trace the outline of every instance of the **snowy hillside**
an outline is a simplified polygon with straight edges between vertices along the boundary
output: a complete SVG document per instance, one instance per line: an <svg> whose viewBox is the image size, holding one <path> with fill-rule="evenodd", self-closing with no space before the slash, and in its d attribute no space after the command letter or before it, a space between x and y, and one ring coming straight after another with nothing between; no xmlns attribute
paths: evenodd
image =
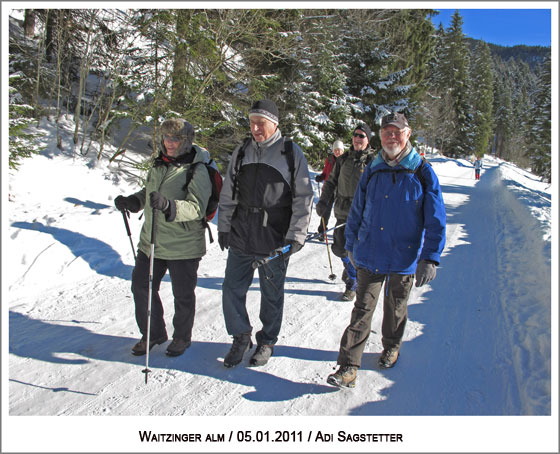
<svg viewBox="0 0 560 454"><path fill-rule="evenodd" d="M355 390L338 390L325 383L335 365L340 337L350 318L352 303L338 301L343 288L341 261L333 257L333 267L338 279L332 283L325 243L311 241L292 258L288 271L284 322L273 358L264 368L248 368L246 363L230 370L221 363L232 341L226 332L221 309L221 287L227 256L214 241L200 264L193 344L181 357L166 357L164 344L151 350L149 383L144 383L144 357L133 357L129 351L138 338L130 285L134 257L121 215L113 206L114 197L137 190L133 182L124 179L118 165L57 151L48 137L44 154L23 162L20 171L3 174L2 323L2 451L128 451L211 451L215 452L290 451L338 452L349 451L558 451L557 340L557 281L551 282L551 269L557 277L557 254L550 242L558 235L550 207L553 189L528 172L489 156L485 157L481 181L476 181L471 163L435 155L427 156L440 180L448 215L447 242L435 282L420 289L414 288L409 305L409 318L400 360L394 369L379 371L381 304L377 309ZM257 276L249 293L248 305L254 328L258 329L259 292ZM169 278L164 279L161 291L168 327L174 312ZM139 430L159 434L183 434L180 441L141 441ZM130 224L135 244L142 221L133 213ZM347 434L395 434L391 437L348 439ZM91 418L28 418L32 416L87 416ZM315 231L319 220L314 213L309 230ZM44 132L54 132L47 123Z"/></svg>

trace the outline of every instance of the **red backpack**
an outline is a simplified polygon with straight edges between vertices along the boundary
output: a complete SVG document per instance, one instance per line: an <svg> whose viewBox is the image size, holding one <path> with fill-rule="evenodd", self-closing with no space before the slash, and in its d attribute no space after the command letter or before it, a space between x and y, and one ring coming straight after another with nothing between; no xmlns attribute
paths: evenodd
<svg viewBox="0 0 560 454"><path fill-rule="evenodd" d="M207 162L198 162L191 165L187 171L185 188L187 188L193 176L196 166L200 164L203 164L207 170L212 186L212 191L208 201L207 207L203 221L204 225L208 229L210 241L212 244L213 238L208 223L210 221L214 218L218 208L219 198L223 184L223 179L214 160L211 159Z"/></svg>

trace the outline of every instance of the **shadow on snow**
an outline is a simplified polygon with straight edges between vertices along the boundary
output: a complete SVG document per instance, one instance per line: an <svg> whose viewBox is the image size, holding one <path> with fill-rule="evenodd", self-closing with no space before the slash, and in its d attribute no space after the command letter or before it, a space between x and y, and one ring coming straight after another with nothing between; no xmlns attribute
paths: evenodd
<svg viewBox="0 0 560 454"><path fill-rule="evenodd" d="M131 348L137 339L96 333L81 326L51 324L41 320L30 318L23 314L11 311L9 315L10 333L9 352L20 357L61 364L80 365L89 363L90 360L119 362L137 365L139 380L143 379L142 369L145 365L145 357L136 357L131 354ZM158 373L157 369L175 370L247 386L255 389L244 394L244 398L251 401L266 401L270 402L290 400L309 394L322 394L337 391L330 386L310 383L299 383L270 374L261 369L238 366L229 370L223 366L222 359L231 346L229 343L199 342L194 341L185 354L176 358L169 358L164 353L164 345L155 347L150 353L150 367L153 373ZM275 350L275 356L283 356L299 359L319 361L333 361L336 356L335 352L294 347L278 346ZM31 386L36 386L11 377L12 381ZM81 358L65 358L64 355L79 355ZM61 388L42 387L56 391L66 391Z"/></svg>

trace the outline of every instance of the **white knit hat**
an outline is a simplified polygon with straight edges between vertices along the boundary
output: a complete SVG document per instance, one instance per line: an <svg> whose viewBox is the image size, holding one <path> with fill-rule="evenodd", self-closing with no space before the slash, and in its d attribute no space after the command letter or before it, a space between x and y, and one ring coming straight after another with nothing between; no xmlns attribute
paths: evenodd
<svg viewBox="0 0 560 454"><path fill-rule="evenodd" d="M344 145L342 141L338 140L337 140L333 143L332 148L333 152L335 149L339 148L343 150L344 150Z"/></svg>

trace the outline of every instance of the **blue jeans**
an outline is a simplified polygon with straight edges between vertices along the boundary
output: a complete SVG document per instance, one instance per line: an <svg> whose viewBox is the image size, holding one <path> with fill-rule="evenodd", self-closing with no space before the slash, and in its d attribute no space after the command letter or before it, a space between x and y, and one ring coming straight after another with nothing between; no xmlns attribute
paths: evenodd
<svg viewBox="0 0 560 454"><path fill-rule="evenodd" d="M228 256L223 285L222 300L223 311L227 332L232 336L253 332L246 306L247 293L253 280L254 272L252 265L254 260L262 258L241 253L230 248ZM284 298L284 289L288 260L279 257L258 268L261 299L259 318L262 324L262 329L256 333L257 344L273 345L277 342L282 322Z"/></svg>

